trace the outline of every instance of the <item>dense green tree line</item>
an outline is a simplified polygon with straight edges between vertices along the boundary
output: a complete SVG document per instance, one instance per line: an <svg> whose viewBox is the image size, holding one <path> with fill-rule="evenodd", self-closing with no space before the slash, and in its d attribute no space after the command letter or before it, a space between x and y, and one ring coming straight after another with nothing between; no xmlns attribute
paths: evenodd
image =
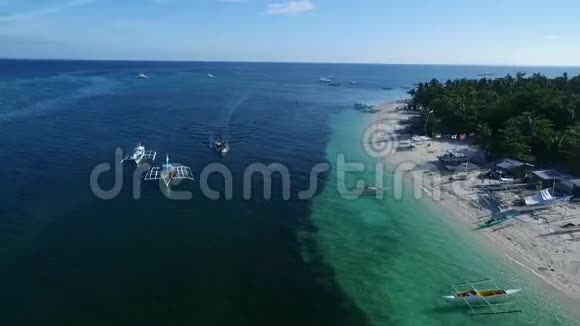
<svg viewBox="0 0 580 326"><path fill-rule="evenodd" d="M580 75L572 78L565 74L556 78L550 78L537 74L527 77L523 74L494 79L465 79L449 81L443 83L435 79L426 83L421 83L408 92L412 97L411 108L421 112L418 128L428 135L436 134L473 134L476 142L491 157L509 157L532 163L556 163L580 172Z"/></svg>

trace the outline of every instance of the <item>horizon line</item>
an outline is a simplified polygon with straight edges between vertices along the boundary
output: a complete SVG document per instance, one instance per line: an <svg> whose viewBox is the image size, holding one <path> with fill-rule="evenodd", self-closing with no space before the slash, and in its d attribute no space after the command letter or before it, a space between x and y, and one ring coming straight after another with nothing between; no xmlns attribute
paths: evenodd
<svg viewBox="0 0 580 326"><path fill-rule="evenodd" d="M580 68L580 64L576 65L555 65L545 64L539 65L530 64L526 65L520 64L509 64L471 63L473 64L459 63L401 63L371 62L335 62L313 61L268 61L246 60L192 60L170 59L98 59L76 58L34 58L0 57L2 61L14 60L31 61L70 61L103 62L152 62L199 63L247 63L286 64L318 64L341 65L388 65L411 66L460 66L483 67L511 67L534 68Z"/></svg>

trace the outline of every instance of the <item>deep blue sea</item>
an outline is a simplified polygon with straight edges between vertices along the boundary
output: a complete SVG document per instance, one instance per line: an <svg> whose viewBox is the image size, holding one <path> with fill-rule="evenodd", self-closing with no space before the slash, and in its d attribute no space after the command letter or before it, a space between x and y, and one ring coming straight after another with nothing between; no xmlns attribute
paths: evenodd
<svg viewBox="0 0 580 326"><path fill-rule="evenodd" d="M297 193L308 188L311 167L327 161L326 151L332 136L332 123L357 101L376 103L401 98L414 83L437 78L443 79L473 77L486 72L502 75L522 71L552 75L580 73L580 69L497 67L177 62L117 62L0 60L0 262L0 325L371 325L368 315L335 278L335 270L317 250L319 243L301 241L298 233L319 231L311 219L315 207L312 200L298 200ZM196 178L207 164L221 162L231 170L234 182L232 200L209 200L202 194L196 181L179 187L193 192L191 200L181 201L167 199L156 184L143 184L140 200L133 199L132 174L135 168L125 163L122 169L123 189L113 200L98 199L90 189L90 172L101 163L115 163L115 149L131 150L138 141L158 152L158 163L169 153L171 160L191 167ZM291 200L284 200L276 189L271 200L264 200L259 189L249 201L242 198L243 170L252 163L282 163L291 173ZM233 150L227 157L221 158L208 149L208 139L219 134L227 137ZM343 85L333 88L319 82L319 77L333 74ZM113 186L115 175L109 171L98 180L104 189ZM216 190L224 189L223 180L212 176L209 184ZM318 176L321 192L328 174ZM263 181L256 178L251 180L257 190ZM304 247L314 255L305 262ZM150 79L136 79L138 73L146 73ZM282 179L273 177L274 190Z"/></svg>

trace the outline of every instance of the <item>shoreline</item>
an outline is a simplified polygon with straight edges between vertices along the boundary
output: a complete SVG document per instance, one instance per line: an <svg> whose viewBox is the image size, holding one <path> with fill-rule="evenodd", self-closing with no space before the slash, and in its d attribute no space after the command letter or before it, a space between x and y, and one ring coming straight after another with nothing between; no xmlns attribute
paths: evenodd
<svg viewBox="0 0 580 326"><path fill-rule="evenodd" d="M549 237L538 237L558 224L546 225L524 215L520 218L526 219L526 223L511 222L510 226L495 231L491 229L473 230L478 222L485 221L483 217L491 215L493 208L485 207L479 203L481 199L474 190L475 186L482 184L481 180L477 178L479 172L466 173L468 178L460 180L450 180L448 175L441 175L436 165L432 164L446 150L467 150L469 145L450 140L446 141L432 139L416 143L414 150L396 151L385 156L384 161L394 167L411 162L415 166L398 172L407 172L416 177L420 177L422 181L422 191L434 205L444 210L456 222L461 224L479 237L499 256L522 269L555 290L567 305L573 307L580 304L580 257L573 255L580 252L580 241L568 241L569 235L557 235ZM401 109L403 103L390 101L379 106L380 111L375 114L372 120L383 125L397 137L401 136L399 132L403 122L414 115ZM572 214L579 216L574 222L580 222L580 205L575 205L579 207Z"/></svg>

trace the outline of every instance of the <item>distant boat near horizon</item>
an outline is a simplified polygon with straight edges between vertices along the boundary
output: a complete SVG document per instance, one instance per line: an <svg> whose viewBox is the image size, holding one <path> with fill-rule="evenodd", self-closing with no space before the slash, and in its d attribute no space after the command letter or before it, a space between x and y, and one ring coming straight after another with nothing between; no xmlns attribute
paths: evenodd
<svg viewBox="0 0 580 326"><path fill-rule="evenodd" d="M214 79L215 77L212 73L208 73L207 76L208 79Z"/></svg>
<svg viewBox="0 0 580 326"><path fill-rule="evenodd" d="M143 73L139 73L137 76L138 79L148 79L151 78L147 75Z"/></svg>

